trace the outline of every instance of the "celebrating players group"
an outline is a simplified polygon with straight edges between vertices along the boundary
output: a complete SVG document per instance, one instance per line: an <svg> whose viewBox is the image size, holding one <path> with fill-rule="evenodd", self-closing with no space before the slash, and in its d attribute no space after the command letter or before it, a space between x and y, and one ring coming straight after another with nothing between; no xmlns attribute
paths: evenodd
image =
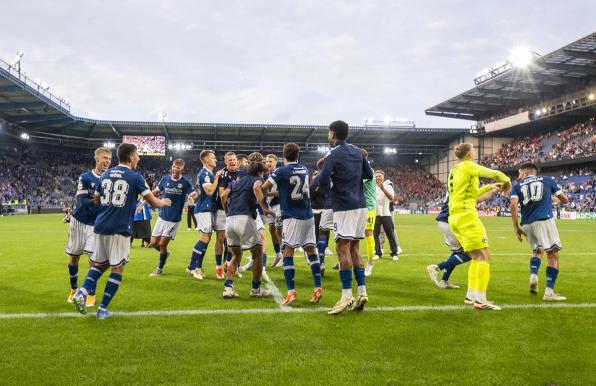
<svg viewBox="0 0 596 386"><path fill-rule="evenodd" d="M139 159L135 145L123 143L117 149L119 164L111 169L111 149L100 148L95 151L96 168L80 175L66 249L71 289L68 299L80 314L95 305L96 283L107 269L111 269L97 314L98 320L113 316L108 307L121 284L123 271L129 256L134 215L138 208L137 197L161 212L151 235L151 246L159 250L159 264L150 276L161 276L169 255L168 245L175 237L185 204L193 205L199 238L193 249L186 271L196 279L203 280L203 260L214 230L216 234L215 247L216 276L224 281L223 299L231 299L240 296L234 289L234 277L252 268L251 297L266 297L272 294L261 287L262 280L269 281L266 269L265 224L268 224L275 253L274 267L282 266L288 291L282 305L287 306L298 298L294 283L294 251L301 247L308 259L315 287L310 302L318 303L323 295L322 283L327 231L334 230L343 295L328 314L338 314L348 310L362 311L368 300L365 282L365 269L358 245L375 217L365 196L365 184L374 181L374 173L368 161L366 152L346 142L350 128L343 120L329 124L330 150L318 164L319 171L311 181L307 167L298 163L300 149L297 144L289 143L283 146L284 165L277 168L278 158L272 154L265 156L257 152L242 156L229 152L225 154L225 168L213 173L217 160L214 151L204 149L199 156L204 167L198 173L196 191L183 174L185 162L179 158L173 161L171 175L163 177L153 192L136 169ZM436 218L453 253L446 261L426 267L431 278L440 288L457 288L447 280L456 265L470 261L466 302L481 310L499 310L497 306L486 300L490 257L486 232L478 217L475 203L489 199L498 191L508 192L511 187L509 178L500 172L484 168L472 162L473 150L471 144L461 144L454 151L461 162L450 171L444 211ZM544 250L548 256L546 300L566 300L553 292L558 269L560 243L550 208L552 192L563 201L567 199L549 178L536 176L537 168L529 163L520 170L521 181L516 184L511 197L514 228L519 240L525 234L532 247L530 291L537 293L538 269ZM325 208L320 219L321 233L317 241L311 198L315 194L324 196ZM90 254L90 268L82 285L78 287L78 261L82 254ZM479 187L479 178L494 178L500 183ZM250 251L250 263L240 266L243 251ZM517 222L517 202L522 206L522 227ZM357 295L352 295L352 274L357 282ZM437 276L441 270L445 271L440 283Z"/></svg>

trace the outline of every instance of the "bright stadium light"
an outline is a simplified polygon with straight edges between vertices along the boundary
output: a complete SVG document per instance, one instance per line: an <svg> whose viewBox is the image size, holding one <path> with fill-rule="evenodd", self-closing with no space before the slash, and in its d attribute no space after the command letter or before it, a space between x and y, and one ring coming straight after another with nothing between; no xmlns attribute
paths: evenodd
<svg viewBox="0 0 596 386"><path fill-rule="evenodd" d="M514 48L511 52L509 57L509 61L514 67L519 68L524 68L528 66L534 58L535 54L531 50L526 47L520 46Z"/></svg>
<svg viewBox="0 0 596 386"><path fill-rule="evenodd" d="M536 109L534 113L535 116L537 117L541 116L541 111L540 109Z"/></svg>
<svg viewBox="0 0 596 386"><path fill-rule="evenodd" d="M397 154L397 149L395 148L389 147L385 147L384 149L384 153L387 154Z"/></svg>
<svg viewBox="0 0 596 386"><path fill-rule="evenodd" d="M25 140L29 140L30 138L30 137L27 133L23 132L20 136L20 138L24 139Z"/></svg>
<svg viewBox="0 0 596 386"><path fill-rule="evenodd" d="M104 142L103 145L103 147L109 148L111 149L116 147L115 143L111 142Z"/></svg>
<svg viewBox="0 0 596 386"><path fill-rule="evenodd" d="M594 93L590 93L588 96L588 98L590 101L594 101L595 99L595 95Z"/></svg>
<svg viewBox="0 0 596 386"><path fill-rule="evenodd" d="M545 114L547 113L547 108L545 107L542 108L542 113Z"/></svg>

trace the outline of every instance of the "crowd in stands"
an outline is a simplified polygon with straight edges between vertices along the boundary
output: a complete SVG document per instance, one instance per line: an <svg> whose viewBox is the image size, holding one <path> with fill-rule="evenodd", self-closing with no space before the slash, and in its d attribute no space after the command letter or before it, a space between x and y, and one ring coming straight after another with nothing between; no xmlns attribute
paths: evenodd
<svg viewBox="0 0 596 386"><path fill-rule="evenodd" d="M569 159L576 159L596 155L596 123L593 119L586 122L576 124L569 128L529 137L518 138L509 143L505 144L494 154L487 155L482 159L482 163L487 166L499 169L518 166L526 162L534 162L541 163Z"/></svg>
<svg viewBox="0 0 596 386"><path fill-rule="evenodd" d="M429 173L422 168L411 164L401 164L397 166L381 168L385 173L385 178L393 181L396 198L395 203L400 206L407 207L414 203L418 207L423 206L428 202L434 200L441 199L444 194L445 190L444 184L433 175Z"/></svg>

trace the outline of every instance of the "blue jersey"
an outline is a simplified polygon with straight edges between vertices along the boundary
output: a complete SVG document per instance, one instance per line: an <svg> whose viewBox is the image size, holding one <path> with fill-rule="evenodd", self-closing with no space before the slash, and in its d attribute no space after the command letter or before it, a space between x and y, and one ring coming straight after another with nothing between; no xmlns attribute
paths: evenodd
<svg viewBox="0 0 596 386"><path fill-rule="evenodd" d="M262 181L262 177L249 175L232 182L228 187L230 190L228 201L228 211L227 216L242 215L248 215L255 219L256 217L256 212L258 205L256 197L253 190L254 185L256 181Z"/></svg>
<svg viewBox="0 0 596 386"><path fill-rule="evenodd" d="M220 187L225 190L238 176L238 171L229 171L225 167L219 178L218 183L218 188L216 193L214 193L216 196L215 210L223 210L220 194L219 196L219 189Z"/></svg>
<svg viewBox="0 0 596 386"><path fill-rule="evenodd" d="M443 200L443 204L440 213L436 216L435 220L438 221L444 222L448 222L449 212L449 193L447 190L447 192L444 199Z"/></svg>
<svg viewBox="0 0 596 386"><path fill-rule="evenodd" d="M278 205L280 205L280 200L279 196L275 197L266 197L266 202L268 207L272 207ZM270 190L271 194L272 193L278 192L277 182L273 181L272 182L272 186ZM268 180L271 174L272 173L268 173L263 175L263 180Z"/></svg>
<svg viewBox="0 0 596 386"><path fill-rule="evenodd" d="M320 185L324 188L329 187L331 193L330 196L333 211L345 211L366 208L366 205L363 188L363 180L374 178L374 174L368 162L363 156L361 150L355 146L342 141L336 141L336 146L332 148L325 158L325 161L319 174L313 181L313 185L316 187Z"/></svg>
<svg viewBox="0 0 596 386"><path fill-rule="evenodd" d="M302 220L308 219L313 217L313 212L311 206L309 191L309 179L308 170L305 166L292 162L275 170L269 177L269 181L277 184L282 215L282 219L291 218Z"/></svg>
<svg viewBox="0 0 596 386"><path fill-rule="evenodd" d="M143 206L143 208L140 212L136 213L136 211L140 205L141 205L145 202L144 201L141 197L137 202L137 203L135 207L135 213L133 221L134 222L150 220L152 219L151 207L146 202Z"/></svg>
<svg viewBox="0 0 596 386"><path fill-rule="evenodd" d="M99 183L100 177L93 170L88 172L81 174L78 181L78 185L76 195L76 201L72 214L75 219L80 222L87 225L94 225L100 206L93 204L93 197L96 187Z"/></svg>
<svg viewBox="0 0 596 386"><path fill-rule="evenodd" d="M195 204L195 213L212 212L214 208L214 197L211 195L207 195L204 188L204 184L212 184L214 180L214 174L206 168L202 168L199 172L197 179L197 192L199 192L199 197Z"/></svg>
<svg viewBox="0 0 596 386"><path fill-rule="evenodd" d="M552 194L557 195L563 193L560 187L556 182L553 177L541 176L529 176L520 181L516 182L512 189L510 198L518 198L521 208L521 223L522 225L544 220L549 219L553 217L552 208Z"/></svg>
<svg viewBox="0 0 596 386"><path fill-rule="evenodd" d="M119 165L104 172L100 178L100 182L96 188L95 195L100 197L101 208L95 223L94 232L103 235L112 235L116 234L129 235L132 233L132 226L137 199L139 194L143 197L148 194L150 190L142 176L138 173L125 166Z"/></svg>
<svg viewBox="0 0 596 386"><path fill-rule="evenodd" d="M159 191L163 192L163 198L169 198L172 203L170 207L165 206L161 208L159 217L166 221L173 222L180 222L187 195L191 194L193 191L192 183L182 176L177 180L173 179L172 176L165 176L160 181L157 187Z"/></svg>

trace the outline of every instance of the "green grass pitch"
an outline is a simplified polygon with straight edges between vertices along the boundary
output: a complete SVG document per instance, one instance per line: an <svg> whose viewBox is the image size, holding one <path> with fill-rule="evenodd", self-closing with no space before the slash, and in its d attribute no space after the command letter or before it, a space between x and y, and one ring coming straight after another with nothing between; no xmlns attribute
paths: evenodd
<svg viewBox="0 0 596 386"><path fill-rule="evenodd" d="M339 316L327 316L326 311L340 298L340 284L337 272L331 269L336 257L328 257L322 304L313 307L308 303L312 290L312 279L303 255L296 254L296 284L299 298L293 308L313 312L282 312L274 299L249 299L250 273L235 282L241 299L221 300L223 283L215 279L212 242L204 265L208 278L200 283L183 272L197 235L181 226L163 277L147 277L158 261L157 251L140 248L140 240L134 243L122 286L110 307L112 311L128 313L101 322L92 317L68 317L75 309L65 302L69 287L64 248L68 229L59 215L0 217L0 384L254 384L368 384L583 385L596 383L596 315L594 273L596 269L596 221L558 221L558 225L564 247L556 291L568 297L567 307L545 307L541 297L528 293L529 245L517 243L508 218L484 218L493 254L489 299L505 307L501 312L481 312L462 307L468 266L457 267L451 279L462 286L459 290L438 290L428 279L425 266L449 255L432 215L400 215L396 223L403 252L399 263L386 258L375 262L373 276L367 279L370 301L363 313L349 312ZM209 314L140 315L135 311L211 310ZM279 291L286 293L282 270L268 270ZM82 258L79 276L82 281L88 269L87 262ZM402 306L459 306L452 308L408 308ZM545 261L540 272L540 288L542 293L544 281ZM98 286L98 298L102 296L105 276ZM39 317L22 318L35 312ZM228 310L250 310L243 313Z"/></svg>

